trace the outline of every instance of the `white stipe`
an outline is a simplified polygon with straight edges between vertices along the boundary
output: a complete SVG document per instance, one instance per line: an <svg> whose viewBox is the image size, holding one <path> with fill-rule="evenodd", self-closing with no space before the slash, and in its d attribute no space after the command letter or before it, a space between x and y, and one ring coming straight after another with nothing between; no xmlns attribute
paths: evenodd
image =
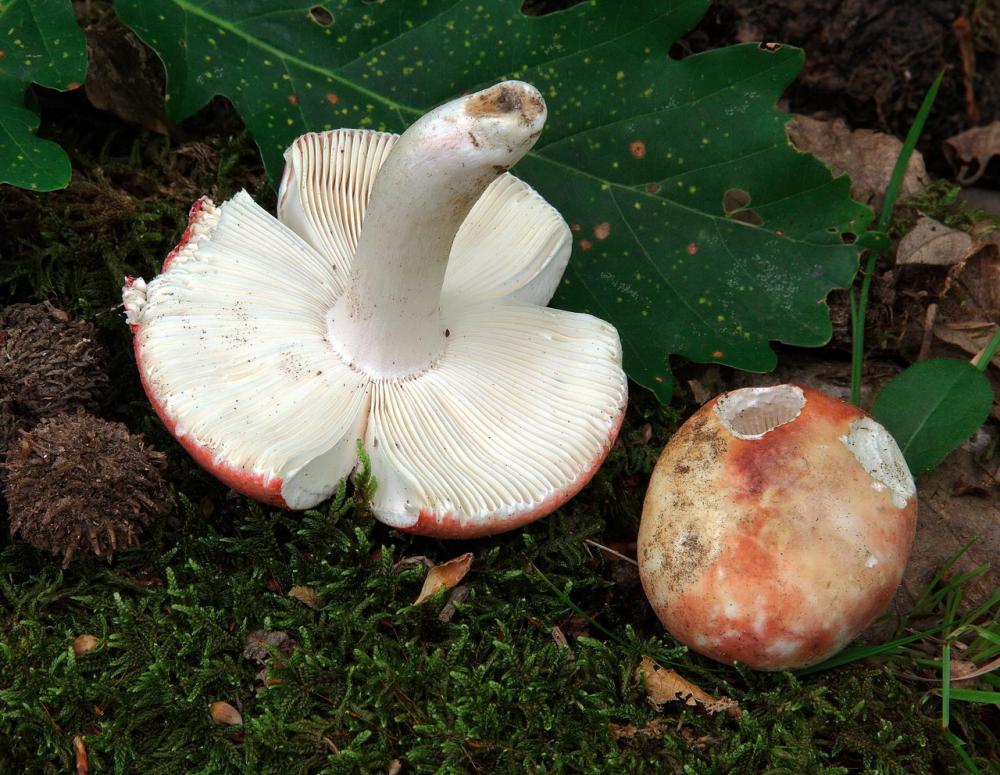
<svg viewBox="0 0 1000 775"><path fill-rule="evenodd" d="M571 230L558 212L528 185L507 172L492 182L471 210L456 234L451 250L442 293L457 299L509 297L541 305L550 302L571 255ZM300 136L285 152L286 164L278 194L278 218L317 250L332 260L340 283L348 277L374 181L399 135L368 130L343 129ZM400 199L420 201L419 191Z"/></svg>

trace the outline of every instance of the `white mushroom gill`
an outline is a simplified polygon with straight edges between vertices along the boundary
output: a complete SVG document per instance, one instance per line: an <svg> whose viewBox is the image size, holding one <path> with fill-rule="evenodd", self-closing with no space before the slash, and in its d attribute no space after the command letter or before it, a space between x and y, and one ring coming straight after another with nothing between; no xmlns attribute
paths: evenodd
<svg viewBox="0 0 1000 775"><path fill-rule="evenodd" d="M546 111L538 91L524 83L508 82L442 105L400 136L354 129L304 135L287 152L276 221L242 193L218 207L205 200L197 206L184 240L152 282L132 281L123 292L145 387L162 418L196 459L227 483L253 496L303 509L322 501L356 464L355 441L363 439L379 484L372 507L377 517L399 528L450 536L479 535L508 528L548 513L586 482L614 440L627 397L618 335L609 324L587 315L544 308L559 281L570 252L570 232L560 215L533 190L504 171L526 153L540 132Z"/></svg>

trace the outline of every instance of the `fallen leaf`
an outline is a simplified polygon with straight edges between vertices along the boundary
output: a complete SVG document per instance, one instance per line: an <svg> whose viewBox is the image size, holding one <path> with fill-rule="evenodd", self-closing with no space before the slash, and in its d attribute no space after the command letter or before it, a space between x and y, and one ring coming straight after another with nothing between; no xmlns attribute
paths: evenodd
<svg viewBox="0 0 1000 775"><path fill-rule="evenodd" d="M968 256L974 245L974 240L969 234L949 227L930 217L921 216L913 228L900 240L896 255L896 265L914 264L936 266L951 266L959 263Z"/></svg>
<svg viewBox="0 0 1000 775"><path fill-rule="evenodd" d="M981 177L993 157L1000 155L1000 119L986 126L972 128L945 140L945 148L953 157L953 163L958 169L957 180L964 185L969 185Z"/></svg>
<svg viewBox="0 0 1000 775"><path fill-rule="evenodd" d="M982 244L982 249L969 258L962 269L960 282L974 300L982 309L984 316L995 316L1000 310L1000 246L986 238ZM1000 235L994 235L994 238L1000 240Z"/></svg>
<svg viewBox="0 0 1000 775"><path fill-rule="evenodd" d="M964 680L971 676L977 670L977 666L974 662L953 658L950 661L950 679L953 681Z"/></svg>
<svg viewBox="0 0 1000 775"><path fill-rule="evenodd" d="M956 330L974 330L986 328L992 328L994 324L986 320L970 320L968 321L962 321L946 322L941 325L946 328Z"/></svg>
<svg viewBox="0 0 1000 775"><path fill-rule="evenodd" d="M993 190L979 187L970 187L961 189L958 195L959 201L966 203L971 210L984 210L986 213L994 215L1000 214L1000 191Z"/></svg>
<svg viewBox="0 0 1000 775"><path fill-rule="evenodd" d="M649 702L658 707L666 703L679 701L691 706L701 705L711 714L724 711L735 718L741 715L739 704L733 699L726 697L717 698L705 692L694 684L688 681L675 671L661 667L648 657L643 657L635 675L637 681L644 681Z"/></svg>
<svg viewBox="0 0 1000 775"><path fill-rule="evenodd" d="M989 497L990 491L989 483L981 483L970 481L964 478L959 478L954 482L951 495L955 497L968 496L984 498Z"/></svg>
<svg viewBox="0 0 1000 775"><path fill-rule="evenodd" d="M977 459L976 453L960 447L934 470L921 477L918 493L918 515L916 535L908 564L892 610L902 615L910 610L923 593L929 580L973 537L977 539L955 563L951 570L952 579L986 565L989 569L965 585L962 604L974 607L994 593L1000 583L1000 570L995 559L1000 555L1000 503L994 498L982 499L953 495L955 480L962 478L975 481L990 475L990 471ZM889 633L875 632L876 637ZM891 633L892 621L887 621Z"/></svg>
<svg viewBox="0 0 1000 775"><path fill-rule="evenodd" d="M963 660L952 660L951 665L951 677L953 681L960 681L971 680L995 671L1000 669L1000 656L984 665L978 666L974 663Z"/></svg>
<svg viewBox="0 0 1000 775"><path fill-rule="evenodd" d="M89 54L89 64L83 88L88 99L96 108L108 111L123 119L165 135L170 133L169 121L164 111L164 75L158 58L108 10L88 3L77 5L77 13L84 26Z"/></svg>
<svg viewBox="0 0 1000 775"><path fill-rule="evenodd" d="M423 566L427 568L432 568L434 564L431 559L423 555L417 555L403 558L394 564L394 570L399 571L407 570Z"/></svg>
<svg viewBox="0 0 1000 775"><path fill-rule="evenodd" d="M463 579L470 569L473 557L472 553L467 553L441 564L432 567L428 572L421 590L414 604L419 605L432 597L441 589L452 589Z"/></svg>
<svg viewBox="0 0 1000 775"><path fill-rule="evenodd" d="M830 167L835 177L845 172L850 175L852 183L851 196L867 204L879 202L883 198L902 145L901 141L893 136L865 129L853 130L842 120L824 121L795 114L786 125L787 136L796 148L813 154ZM902 199L920 190L930 182L921 154L915 151L908 165L899 194Z"/></svg>
<svg viewBox="0 0 1000 775"><path fill-rule="evenodd" d="M312 588L303 586L294 586L287 592L288 596L297 599L305 605L314 609L321 609L323 604L320 597Z"/></svg>
<svg viewBox="0 0 1000 775"><path fill-rule="evenodd" d="M688 380L688 385L691 390L693 398L698 405L702 405L712 398L715 394L700 381L696 379Z"/></svg>
<svg viewBox="0 0 1000 775"><path fill-rule="evenodd" d="M561 649L569 649L569 645L568 640L562 630L557 626L553 626L551 630L551 635L556 645Z"/></svg>
<svg viewBox="0 0 1000 775"><path fill-rule="evenodd" d="M242 724L243 720L239 711L233 706L227 702L223 701L216 701L211 703L210 707L210 711L212 719L215 723L230 725Z"/></svg>
<svg viewBox="0 0 1000 775"><path fill-rule="evenodd" d="M73 642L73 649L76 656L82 656L96 649L100 643L100 639L93 635L87 634L83 634L75 638Z"/></svg>
<svg viewBox="0 0 1000 775"><path fill-rule="evenodd" d="M947 343L959 347L971 356L975 356L985 348L994 333L994 327L962 330L942 325L936 325L933 330L935 337ZM991 361L991 365L1000 369L1000 353L996 353Z"/></svg>
<svg viewBox="0 0 1000 775"><path fill-rule="evenodd" d="M665 719L651 719L645 723L641 728L631 723L622 725L614 723L609 723L609 729L616 740L626 739L630 740L636 737L659 737L672 728L673 724Z"/></svg>
<svg viewBox="0 0 1000 775"><path fill-rule="evenodd" d="M270 646L276 649L285 656L290 655L297 643L283 631L274 631L256 630L246 635L245 647L243 653L243 657L251 661L263 664L272 655L272 651L266 647Z"/></svg>

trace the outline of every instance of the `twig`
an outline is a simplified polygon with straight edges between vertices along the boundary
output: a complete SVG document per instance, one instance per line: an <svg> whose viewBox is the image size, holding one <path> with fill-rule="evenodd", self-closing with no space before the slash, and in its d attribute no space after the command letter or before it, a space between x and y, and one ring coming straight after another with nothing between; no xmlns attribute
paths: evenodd
<svg viewBox="0 0 1000 775"><path fill-rule="evenodd" d="M627 556L609 547L600 544L590 539L584 539L584 543L588 544L605 552L615 556L636 566L638 566L638 562L634 559Z"/></svg>
<svg viewBox="0 0 1000 775"><path fill-rule="evenodd" d="M975 76L975 50L971 23L968 18L961 16L953 22L953 30L957 39L962 65L965 104L967 117L971 126L979 124L980 112L976 103L974 86Z"/></svg>
<svg viewBox="0 0 1000 775"><path fill-rule="evenodd" d="M922 343L915 361L920 362L926 360L929 354L930 349L933 337L933 328L938 310L938 303L931 303L926 310Z"/></svg>

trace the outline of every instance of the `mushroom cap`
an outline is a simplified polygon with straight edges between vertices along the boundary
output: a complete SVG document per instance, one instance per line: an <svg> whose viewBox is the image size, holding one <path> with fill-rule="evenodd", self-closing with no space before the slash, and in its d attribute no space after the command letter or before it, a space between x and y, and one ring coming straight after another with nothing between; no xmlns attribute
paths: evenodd
<svg viewBox="0 0 1000 775"><path fill-rule="evenodd" d="M379 485L370 506L377 518L399 529L448 537L473 537L516 527L554 510L588 481L614 442L628 397L615 328L589 315L544 308L559 282L571 249L570 231L558 213L525 183L506 173L497 178L472 208L455 237L441 294L440 314L447 338L443 354L423 372L393 379L369 375L344 360L330 344L327 315L345 289L372 185L397 136L362 129L305 134L287 152L276 220L241 192L220 207L205 198L194 206L188 229L154 281L129 280L122 292L144 387L164 423L199 463L232 488L266 502L303 510L323 501L357 464L356 440L363 440Z"/></svg>
<svg viewBox="0 0 1000 775"><path fill-rule="evenodd" d="M644 505L638 541L640 575L649 600L667 630L693 650L723 662L739 661L757 669L776 670L802 667L827 659L857 637L888 605L900 581L914 539L917 506L913 481L896 443L883 427L858 409L813 389L792 385L735 390L706 403L673 436L654 469Z"/></svg>

